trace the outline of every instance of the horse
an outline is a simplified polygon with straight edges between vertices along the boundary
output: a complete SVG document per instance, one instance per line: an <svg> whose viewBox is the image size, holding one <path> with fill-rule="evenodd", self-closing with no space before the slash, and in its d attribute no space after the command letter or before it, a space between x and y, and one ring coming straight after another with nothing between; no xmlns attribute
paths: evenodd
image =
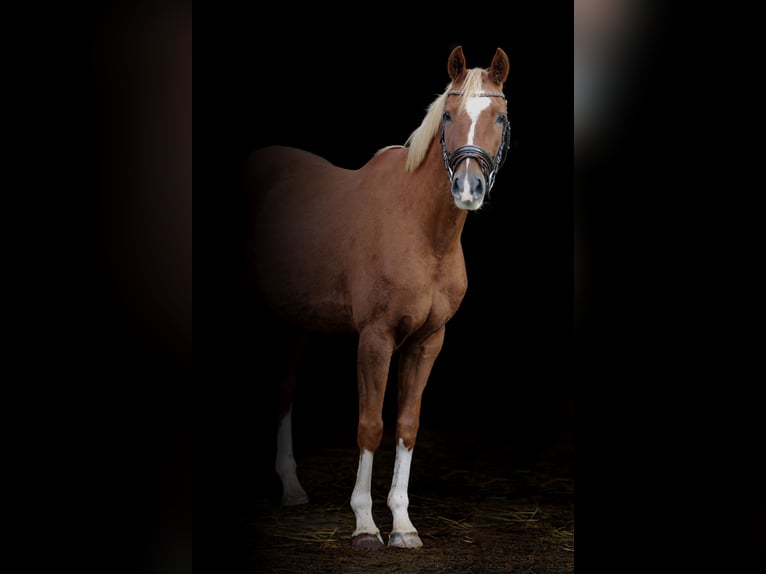
<svg viewBox="0 0 766 574"><path fill-rule="evenodd" d="M383 437L383 399L393 353L399 352L395 463L387 504L394 518L387 546L403 548L422 547L422 541L408 514L408 482L418 429L422 395L445 336L445 326L460 306L468 285L461 236L468 212L480 210L510 149L510 125L503 87L510 71L507 54L498 47L488 68L467 68L462 46L457 46L448 56L447 69L450 80L444 92L431 103L421 124L403 144L381 148L359 170L343 169L316 155L293 147L269 146L255 150L247 160L247 186L250 245L248 267L260 295L278 317L307 331L358 334L357 360L358 412L357 442L359 451L358 468L350 503L356 526L351 537L352 548L377 549L385 546L372 514L371 477L374 457ZM282 483L283 505L307 504L308 498L297 477L292 438L292 408L296 387L293 372L282 390L277 437L276 471Z"/></svg>

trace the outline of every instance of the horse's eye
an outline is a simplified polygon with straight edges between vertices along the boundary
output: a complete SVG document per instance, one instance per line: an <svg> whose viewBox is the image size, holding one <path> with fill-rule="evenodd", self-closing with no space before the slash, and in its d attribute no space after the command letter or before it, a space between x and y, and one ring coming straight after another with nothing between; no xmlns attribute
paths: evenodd
<svg viewBox="0 0 766 574"><path fill-rule="evenodd" d="M506 120L506 116L503 114L499 114L496 120L497 123L500 124L504 124Z"/></svg>
<svg viewBox="0 0 766 574"><path fill-rule="evenodd" d="M443 120L446 121L451 121L451 115L450 113L445 111L443 115Z"/></svg>

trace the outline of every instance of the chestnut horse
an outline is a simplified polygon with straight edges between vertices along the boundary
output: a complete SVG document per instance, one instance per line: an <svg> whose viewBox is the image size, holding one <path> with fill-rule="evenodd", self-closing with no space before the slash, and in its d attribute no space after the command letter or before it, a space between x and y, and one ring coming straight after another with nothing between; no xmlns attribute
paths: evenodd
<svg viewBox="0 0 766 574"><path fill-rule="evenodd" d="M403 145L383 148L358 170L342 169L309 152L274 145L254 152L248 162L252 250L249 265L261 294L277 315L308 331L358 332L358 472L350 503L356 519L351 545L358 548L376 548L384 545L372 515L371 480L373 458L383 435L382 407L392 354L399 350L398 393L395 466L387 501L394 518L388 546L412 548L423 544L408 514L408 485L412 456L418 430L422 394L444 339L445 326L460 305L468 285L460 235L468 212L480 209L508 152L510 133L506 100L502 90L510 69L507 55L498 47L488 69L467 69L462 47L455 48L448 58L449 86L429 107L422 123ZM309 501L298 480L292 446L291 417L294 384L286 390L278 431L276 470L283 484L283 505L301 504Z"/></svg>

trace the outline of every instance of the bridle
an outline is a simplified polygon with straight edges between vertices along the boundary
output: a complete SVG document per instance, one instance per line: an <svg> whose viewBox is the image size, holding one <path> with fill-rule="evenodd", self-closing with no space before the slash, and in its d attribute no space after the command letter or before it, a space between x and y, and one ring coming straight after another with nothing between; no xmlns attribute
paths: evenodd
<svg viewBox="0 0 766 574"><path fill-rule="evenodd" d="M444 163L451 182L454 172L460 163L469 158L477 159L487 183L487 193L491 190L497 173L505 161L510 144L510 136L511 130L507 115L502 115L504 125L499 148L493 159L485 150L478 146L472 145L465 145L458 148L451 154L447 153L445 138L446 116L442 118L440 139ZM480 92L474 97L499 97L505 99L505 95L501 92ZM447 95L462 95L464 90L450 90Z"/></svg>

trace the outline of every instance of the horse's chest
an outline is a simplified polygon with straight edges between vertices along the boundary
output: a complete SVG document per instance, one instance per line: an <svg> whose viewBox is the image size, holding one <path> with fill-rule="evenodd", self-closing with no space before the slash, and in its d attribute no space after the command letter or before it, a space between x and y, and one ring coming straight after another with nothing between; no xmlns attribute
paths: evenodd
<svg viewBox="0 0 766 574"><path fill-rule="evenodd" d="M466 289L465 267L461 258L454 257L447 261L422 261L418 264L412 263L408 258L402 257L395 262L386 258L382 273L363 273L350 283L354 319L357 326L373 323L387 326L395 331L397 340L402 340L420 331L432 332L446 323L458 309Z"/></svg>
<svg viewBox="0 0 766 574"><path fill-rule="evenodd" d="M466 290L466 282L464 276L457 275L453 277L443 278L435 283L432 292L429 315L434 320L443 324L456 312L461 303Z"/></svg>
<svg viewBox="0 0 766 574"><path fill-rule="evenodd" d="M454 315L461 303L466 290L465 273L459 270L448 274L442 273L437 273L436 277L431 284L420 289L414 296L419 322L425 329L429 331L442 326Z"/></svg>

